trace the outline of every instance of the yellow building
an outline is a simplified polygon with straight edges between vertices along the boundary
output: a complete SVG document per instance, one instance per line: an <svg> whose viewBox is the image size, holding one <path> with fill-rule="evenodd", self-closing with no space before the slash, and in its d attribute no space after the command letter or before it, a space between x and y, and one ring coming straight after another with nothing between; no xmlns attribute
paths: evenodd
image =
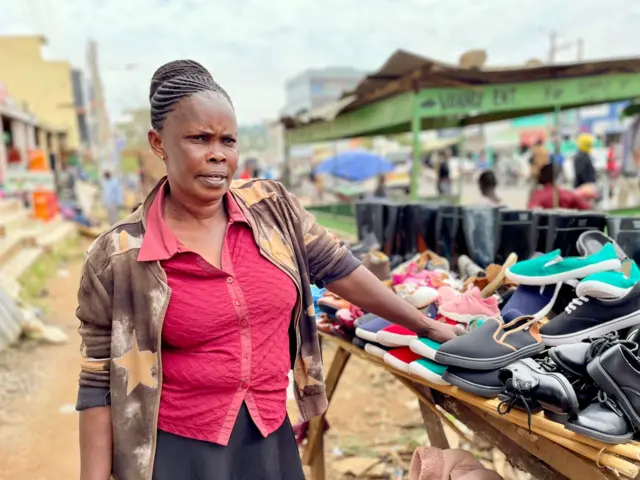
<svg viewBox="0 0 640 480"><path fill-rule="evenodd" d="M43 36L0 36L0 82L4 84L10 96L17 101L20 107L32 113L44 122L58 129L67 131L65 148L71 150L79 149L80 144L79 127L75 108L70 64L65 61L50 61L42 59L42 46L47 42Z"/></svg>

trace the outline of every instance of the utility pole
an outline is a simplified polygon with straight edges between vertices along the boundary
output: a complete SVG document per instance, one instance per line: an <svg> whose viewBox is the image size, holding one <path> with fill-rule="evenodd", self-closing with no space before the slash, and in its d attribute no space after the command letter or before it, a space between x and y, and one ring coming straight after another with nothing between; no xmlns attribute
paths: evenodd
<svg viewBox="0 0 640 480"><path fill-rule="evenodd" d="M579 63L580 62L584 59L584 39L582 38L578 38L576 42L577 55L577 59Z"/></svg>
<svg viewBox="0 0 640 480"><path fill-rule="evenodd" d="M551 31L549 35L550 44L548 54L548 64L552 65L555 61L555 57L557 49L557 34L555 31Z"/></svg>
<svg viewBox="0 0 640 480"><path fill-rule="evenodd" d="M103 168L110 168L114 166L112 163L114 159L112 145L112 137L109 119L107 111L103 85L100 73L98 58L98 45L96 41L90 40L87 47L87 60L93 95L91 109L93 112L93 126L94 138L97 143L98 163Z"/></svg>

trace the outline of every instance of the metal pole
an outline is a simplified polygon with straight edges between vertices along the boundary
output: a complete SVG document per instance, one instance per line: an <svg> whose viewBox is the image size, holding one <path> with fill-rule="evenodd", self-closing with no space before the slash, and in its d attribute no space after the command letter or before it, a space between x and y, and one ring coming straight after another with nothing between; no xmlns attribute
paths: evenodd
<svg viewBox="0 0 640 480"><path fill-rule="evenodd" d="M557 188L555 180L556 178L556 168L555 161L552 160L552 170L553 174L552 178L553 196L553 207L554 209L558 208L559 204L559 197ZM560 116L560 106L556 104L554 111L554 115L555 135L557 136L559 135L560 127L559 114Z"/></svg>
<svg viewBox="0 0 640 480"><path fill-rule="evenodd" d="M285 128L283 133L284 137L283 168L282 176L282 180L284 185L287 189L291 188L291 177L290 154L290 140L289 131Z"/></svg>
<svg viewBox="0 0 640 480"><path fill-rule="evenodd" d="M550 34L550 45L548 55L548 64L553 64L555 60L556 48L557 37L557 33L553 30Z"/></svg>
<svg viewBox="0 0 640 480"><path fill-rule="evenodd" d="M460 139L458 145L458 171L458 199L457 204L462 204L463 185L464 183L463 172L463 168L466 161L465 140L464 127L459 127ZM484 144L484 137L483 142Z"/></svg>
<svg viewBox="0 0 640 480"><path fill-rule="evenodd" d="M419 195L419 181L421 157L421 144L420 140L421 126L421 119L417 93L415 93L412 109L412 122L411 122L413 146L413 158L410 187L410 196L411 200L417 200Z"/></svg>

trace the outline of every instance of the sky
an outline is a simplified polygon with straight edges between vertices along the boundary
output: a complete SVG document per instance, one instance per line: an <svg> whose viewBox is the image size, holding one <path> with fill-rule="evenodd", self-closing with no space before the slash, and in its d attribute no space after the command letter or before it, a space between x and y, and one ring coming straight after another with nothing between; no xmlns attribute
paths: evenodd
<svg viewBox="0 0 640 480"><path fill-rule="evenodd" d="M203 64L232 97L241 125L276 118L285 101L285 81L305 69L328 66L350 66L368 72L375 71L398 47L439 60L455 63L464 50L486 48L489 64L520 64L532 58L547 59L550 32L557 31L561 42L583 38L586 59L640 55L637 28L640 23L640 2L636 0L583 0L576 2L557 0L371 0L364 2L325 0L315 2L299 0L78 0L0 0L0 34L43 34L50 40L44 58L69 60L75 67L86 68L86 42L89 37L98 41L101 67L110 114L116 120L125 110L147 105L149 81L155 69L166 61L189 57ZM568 48L557 55L557 61L570 61L576 58L576 48Z"/></svg>

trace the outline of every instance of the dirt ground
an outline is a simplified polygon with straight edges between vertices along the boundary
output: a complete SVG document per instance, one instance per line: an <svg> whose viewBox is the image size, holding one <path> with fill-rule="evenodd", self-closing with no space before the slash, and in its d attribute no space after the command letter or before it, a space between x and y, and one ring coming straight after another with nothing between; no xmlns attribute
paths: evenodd
<svg viewBox="0 0 640 480"><path fill-rule="evenodd" d="M76 394L80 343L75 315L77 286L79 282L81 260L77 258L62 267L48 283L46 302L48 312L46 321L64 329L71 339L69 343L61 346L47 346L26 342L0 355L0 480L67 480L79 478L77 413L73 410ZM427 441L416 398L385 372L356 358L352 358L346 368L328 414L330 429L326 437L327 476L329 480L345 478L337 466L349 455L364 457L388 455L394 449L411 450ZM297 420L295 402L290 402L289 409L294 424ZM334 352L329 347L325 353L325 364L329 364Z"/></svg>

